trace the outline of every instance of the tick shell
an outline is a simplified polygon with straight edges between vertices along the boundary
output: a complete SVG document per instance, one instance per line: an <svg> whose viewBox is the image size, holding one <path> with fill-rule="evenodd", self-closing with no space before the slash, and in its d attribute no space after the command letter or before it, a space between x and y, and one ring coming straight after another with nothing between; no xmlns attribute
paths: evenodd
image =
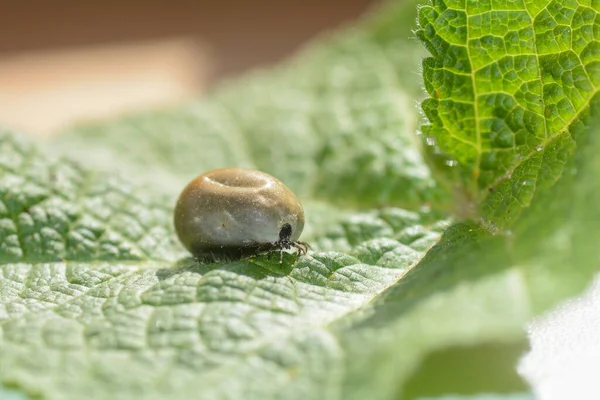
<svg viewBox="0 0 600 400"><path fill-rule="evenodd" d="M304 227L304 212L301 204L292 191L279 180L268 174L259 171L239 168L225 168L211 171L197 177L186 186L179 197L175 209L174 223L177 234L183 245L193 254L199 256L209 254L242 254L245 249L257 248L261 244L278 242L282 226L287 223L292 227L290 241L297 241Z"/></svg>

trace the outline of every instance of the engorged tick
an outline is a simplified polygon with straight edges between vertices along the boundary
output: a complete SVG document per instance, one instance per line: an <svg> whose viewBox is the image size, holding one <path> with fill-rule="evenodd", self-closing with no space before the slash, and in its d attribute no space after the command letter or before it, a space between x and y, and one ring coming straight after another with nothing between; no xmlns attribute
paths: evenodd
<svg viewBox="0 0 600 400"><path fill-rule="evenodd" d="M177 234L183 245L194 255L200 258L241 257L265 252L279 251L281 264L284 250L295 248L298 257L308 251L309 245L298 240L304 226L304 211L297 197L280 181L268 174L258 171L239 168L226 168L211 171L197 177L188 184L179 197L175 209L174 223Z"/></svg>

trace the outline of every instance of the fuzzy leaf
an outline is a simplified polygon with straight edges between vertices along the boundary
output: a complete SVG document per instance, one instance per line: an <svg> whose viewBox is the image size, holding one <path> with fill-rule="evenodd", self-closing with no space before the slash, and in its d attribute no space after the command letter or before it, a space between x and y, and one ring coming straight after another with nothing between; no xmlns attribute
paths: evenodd
<svg viewBox="0 0 600 400"><path fill-rule="evenodd" d="M422 62L426 89L431 97L422 103L430 123L422 130L436 139L439 147L457 161L462 180L469 194L481 208L485 218L502 227L509 226L530 203L537 190L550 187L560 178L566 162L574 151L576 137L582 130L592 102L596 102L600 83L600 39L597 34L600 6L597 1L555 0L550 1L438 0L420 10L418 36L433 55Z"/></svg>

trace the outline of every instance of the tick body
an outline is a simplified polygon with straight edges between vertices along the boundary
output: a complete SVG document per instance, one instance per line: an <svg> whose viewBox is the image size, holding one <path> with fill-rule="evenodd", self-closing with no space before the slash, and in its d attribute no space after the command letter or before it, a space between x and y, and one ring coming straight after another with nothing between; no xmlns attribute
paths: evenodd
<svg viewBox="0 0 600 400"><path fill-rule="evenodd" d="M297 255L306 253L308 245L298 241L304 226L304 211L297 197L280 181L268 174L258 171L239 168L226 168L211 171L197 177L188 184L180 195L175 208L174 224L178 236L183 245L194 255L201 258L238 257L264 251L280 250L280 261L283 256L283 250L297 248Z"/></svg>

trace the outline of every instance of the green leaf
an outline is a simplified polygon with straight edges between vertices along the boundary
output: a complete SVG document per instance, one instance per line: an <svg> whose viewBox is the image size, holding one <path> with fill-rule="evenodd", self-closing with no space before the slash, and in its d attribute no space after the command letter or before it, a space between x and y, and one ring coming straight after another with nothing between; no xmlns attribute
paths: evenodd
<svg viewBox="0 0 600 400"><path fill-rule="evenodd" d="M0 383L30 397L71 399L88 398L239 398L392 399L483 393L478 385L447 386L430 371L452 368L490 344L507 350L523 343L525 324L539 312L584 288L600 261L599 177L600 125L586 117L597 112L597 102L587 99L570 123L535 143L526 126L526 142L542 146L541 160L527 154L520 163L497 165L476 177L469 149L452 144L453 124L469 119L436 117L445 106L462 104L453 95L423 103L431 125L423 131L437 137L439 146L461 163L453 168L439 168L440 161L453 162L423 149L415 134L417 123L419 44L410 38L416 3L390 3L355 26L323 39L280 67L256 73L219 90L202 100L167 110L152 111L76 128L41 150L14 134L0 133ZM289 253L282 264L262 256L230 262L203 264L191 259L177 242L171 224L174 198L189 179L206 169L233 164L258 168L277 175L300 195L307 208L306 236L316 250L298 260ZM429 94L449 89L435 74L474 65L485 53L459 53L460 45L446 46L444 40L459 40L465 23L455 9L463 7L463 19L493 17L496 30L508 16L505 38L527 34L517 3L497 0L465 4L437 2L420 10L421 37L434 53L423 69ZM529 4L533 27L550 25L541 18L546 12L576 30L598 32L597 4L582 5L573 12ZM488 221L451 223L449 187L466 183L472 201L484 211ZM492 356L478 358L471 382L489 382L491 376L515 376L512 366ZM526 199L507 190L530 176L536 176L536 190ZM501 387L486 387L495 394L528 391L523 382L513 380ZM507 168L491 194L485 180L500 173L502 165ZM557 92L575 94L565 79L555 82ZM501 61L496 48L482 40L482 48ZM435 356L455 348L452 358ZM593 77L595 62L587 62L588 71Z"/></svg>
<svg viewBox="0 0 600 400"><path fill-rule="evenodd" d="M391 208L355 215L319 239L325 242L340 241L353 250L348 254L326 252L304 257L293 265L294 257L288 254L282 266L260 257L227 264L202 265L191 259L181 258L170 231L171 210L161 203L137 198L142 191L114 178L85 170L66 160L52 162L26 144L4 133L0 141L3 242L0 287L2 333L0 371L2 382L23 388L28 394L79 398L84 388L98 398L109 398L116 390L128 397L187 398L201 387L208 398L236 394L248 398L265 398L280 393L292 394L302 386L310 397L320 397L335 389L335 377L326 368L339 362L327 325L355 311L394 282L438 239L443 224L427 225L428 215ZM235 375L239 385L232 387L227 382Z"/></svg>
<svg viewBox="0 0 600 400"><path fill-rule="evenodd" d="M64 161L50 163L29 144L22 140L18 140L6 132L0 132L0 163L2 178L0 189L1 202L0 207L0 261L5 263L23 261L34 263L67 260L78 261L127 260L173 260L182 254L178 244L172 238L171 216L172 210L165 198L149 199L136 197L133 185L122 179L99 174L88 170L76 163Z"/></svg>
<svg viewBox="0 0 600 400"><path fill-rule="evenodd" d="M431 97L423 102L423 109L430 122L422 131L435 139L440 149L455 158L468 194L480 207L485 218L502 227L508 226L517 219L522 208L529 205L536 191L553 185L563 172L564 165L575 149L574 137L583 129L582 122L589 114L590 103L596 102L600 78L600 45L597 34L599 5L593 1L559 0L522 2L518 1L437 0L420 10L418 35L433 56L424 60L423 69L426 89Z"/></svg>
<svg viewBox="0 0 600 400"><path fill-rule="evenodd" d="M472 346L484 343L510 343L521 339L524 325L531 317L566 297L574 295L584 288L598 271L600 230L600 189L597 184L600 178L600 164L597 155L600 150L600 121L596 121L589 133L580 141L581 149L567 165L568 174L523 214L512 230L492 235L486 229L474 224L457 224L447 230L438 244L396 284L387 290L373 302L365 317L337 325L346 356L361 363L353 363L347 368L345 386L352 398L365 398L373 384L385 393L402 392L405 383L401 377L410 376L426 352L450 346ZM370 374L363 373L367 365Z"/></svg>

